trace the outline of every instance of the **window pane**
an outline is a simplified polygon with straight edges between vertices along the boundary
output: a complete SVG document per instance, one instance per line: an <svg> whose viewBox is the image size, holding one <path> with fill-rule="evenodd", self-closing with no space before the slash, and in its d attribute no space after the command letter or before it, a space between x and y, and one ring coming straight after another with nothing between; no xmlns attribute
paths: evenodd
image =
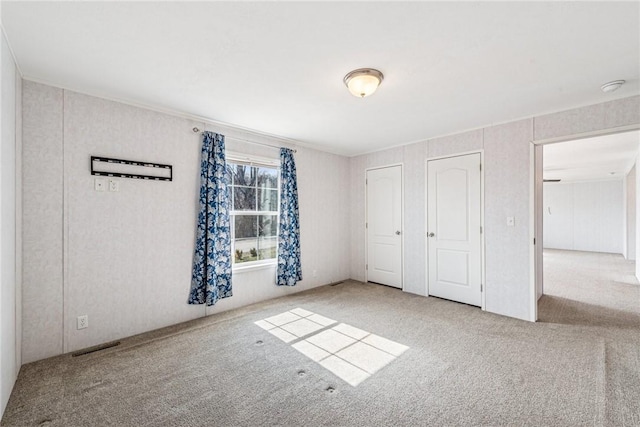
<svg viewBox="0 0 640 427"><path fill-rule="evenodd" d="M254 261L258 260L258 254L257 223L258 217L255 215L238 215L233 217L234 227L234 263L238 263Z"/></svg>
<svg viewBox="0 0 640 427"><path fill-rule="evenodd" d="M233 187L233 210L243 211L252 210L256 210L256 189L247 187Z"/></svg>
<svg viewBox="0 0 640 427"><path fill-rule="evenodd" d="M258 236L263 237L273 237L277 236L278 219L277 215L262 215L258 217Z"/></svg>
<svg viewBox="0 0 640 427"><path fill-rule="evenodd" d="M253 239L235 239L234 263L240 263L254 261L258 260L258 249L257 239L253 238Z"/></svg>
<svg viewBox="0 0 640 427"><path fill-rule="evenodd" d="M258 187L263 188L271 188L276 189L278 181L278 170L270 168L258 168L258 175L257 179L258 183Z"/></svg>
<svg viewBox="0 0 640 427"><path fill-rule="evenodd" d="M227 168L230 178L232 198L232 210L239 212L232 216L234 236L234 250L233 263L242 263L277 258L278 200L278 187L279 169L270 167L255 167L229 162ZM273 215L253 215L256 211L273 212Z"/></svg>
<svg viewBox="0 0 640 427"><path fill-rule="evenodd" d="M260 260L267 259L272 259L276 258L277 244L277 237L259 237L259 248L258 255Z"/></svg>
<svg viewBox="0 0 640 427"><path fill-rule="evenodd" d="M269 211L278 212L278 191L274 189L263 189L259 189L258 211Z"/></svg>
<svg viewBox="0 0 640 427"><path fill-rule="evenodd" d="M230 163L233 185L252 186L256 186L257 168L251 166L235 164Z"/></svg>
<svg viewBox="0 0 640 427"><path fill-rule="evenodd" d="M254 215L235 215L234 218L234 237L236 242L240 239L249 238L253 238L257 237L257 220L258 216Z"/></svg>

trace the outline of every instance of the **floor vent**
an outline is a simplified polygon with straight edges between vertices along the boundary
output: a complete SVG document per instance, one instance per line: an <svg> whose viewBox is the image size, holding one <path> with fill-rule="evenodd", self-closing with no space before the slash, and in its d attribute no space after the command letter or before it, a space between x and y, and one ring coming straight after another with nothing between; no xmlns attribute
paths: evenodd
<svg viewBox="0 0 640 427"><path fill-rule="evenodd" d="M108 343L91 347L72 353L72 356L75 357L81 356L93 353L120 345L120 341L116 341L114 342Z"/></svg>

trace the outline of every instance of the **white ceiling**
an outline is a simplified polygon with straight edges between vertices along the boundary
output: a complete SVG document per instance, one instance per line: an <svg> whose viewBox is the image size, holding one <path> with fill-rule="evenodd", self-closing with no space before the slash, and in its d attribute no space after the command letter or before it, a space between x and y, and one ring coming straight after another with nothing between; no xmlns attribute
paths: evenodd
<svg viewBox="0 0 640 427"><path fill-rule="evenodd" d="M611 179L622 179L632 168L638 153L640 145L640 130L610 135L583 139L547 145L543 149L543 173L544 179L560 179L564 182Z"/></svg>
<svg viewBox="0 0 640 427"><path fill-rule="evenodd" d="M640 92L640 2L462 2L107 2L2 2L2 23L24 77L99 96L194 115L299 140L331 152L352 155L514 119L635 95ZM386 78L377 93L363 100L351 96L341 81L346 72L362 67L380 68ZM615 93L602 94L600 84L620 78L629 82Z"/></svg>

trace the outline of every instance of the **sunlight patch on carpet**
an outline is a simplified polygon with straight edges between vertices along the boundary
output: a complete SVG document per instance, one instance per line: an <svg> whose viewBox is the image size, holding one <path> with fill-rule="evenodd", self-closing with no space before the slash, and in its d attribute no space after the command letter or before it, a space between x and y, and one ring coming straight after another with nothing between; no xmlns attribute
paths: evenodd
<svg viewBox="0 0 640 427"><path fill-rule="evenodd" d="M291 346L352 386L356 386L404 353L409 347L343 323L337 325L330 328L336 321L300 308L292 310L255 322L255 324L286 343L294 342Z"/></svg>

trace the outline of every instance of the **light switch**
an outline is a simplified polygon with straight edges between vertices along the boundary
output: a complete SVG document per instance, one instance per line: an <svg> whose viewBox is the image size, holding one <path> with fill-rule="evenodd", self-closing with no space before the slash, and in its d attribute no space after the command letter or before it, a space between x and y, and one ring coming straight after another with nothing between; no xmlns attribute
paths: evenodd
<svg viewBox="0 0 640 427"><path fill-rule="evenodd" d="M106 184L106 179L102 178L96 178L94 181L94 190L97 191L106 191L106 187L107 183Z"/></svg>
<svg viewBox="0 0 640 427"><path fill-rule="evenodd" d="M118 180L110 179L109 182L109 191L114 192L120 191L119 190L119 182Z"/></svg>
<svg viewBox="0 0 640 427"><path fill-rule="evenodd" d="M507 217L507 225L512 227L515 226L515 218L513 217Z"/></svg>

